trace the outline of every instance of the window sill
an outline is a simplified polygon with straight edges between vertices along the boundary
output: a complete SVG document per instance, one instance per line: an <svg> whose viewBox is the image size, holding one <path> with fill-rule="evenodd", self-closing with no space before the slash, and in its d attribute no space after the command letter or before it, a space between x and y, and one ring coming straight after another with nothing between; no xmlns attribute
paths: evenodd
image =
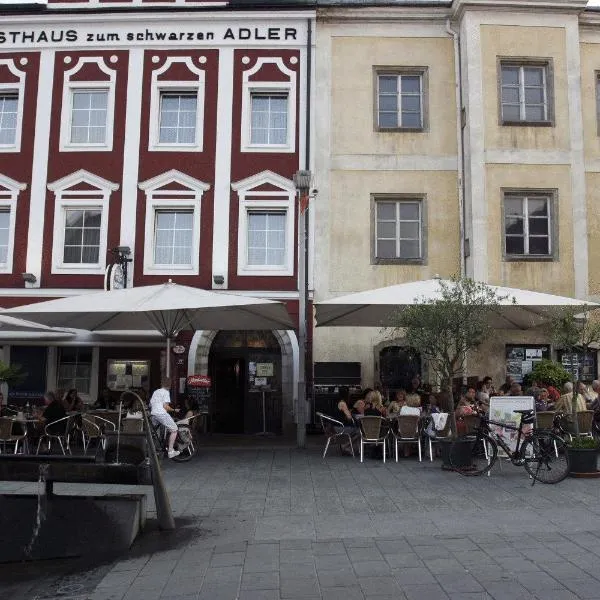
<svg viewBox="0 0 600 600"><path fill-rule="evenodd" d="M201 145L191 144L154 144L148 147L148 151L153 152L197 152L199 153L203 151L203 147Z"/></svg>
<svg viewBox="0 0 600 600"><path fill-rule="evenodd" d="M373 265L426 265L428 261L424 258L372 258L371 263Z"/></svg>
<svg viewBox="0 0 600 600"><path fill-rule="evenodd" d="M0 153L16 153L20 152L20 148L18 146L14 145L0 145Z"/></svg>
<svg viewBox="0 0 600 600"><path fill-rule="evenodd" d="M514 127L554 127L554 121L501 121L500 124L501 126Z"/></svg>
<svg viewBox="0 0 600 600"><path fill-rule="evenodd" d="M291 146L286 144L287 145L252 145L242 146L240 151L243 153L245 152L250 153L290 153L295 152L295 148Z"/></svg>
<svg viewBox="0 0 600 600"><path fill-rule="evenodd" d="M187 266L169 265L159 266L144 266L143 275L167 275L196 276L200 274L197 268Z"/></svg>
<svg viewBox="0 0 600 600"><path fill-rule="evenodd" d="M69 144L65 145L61 145L59 151L62 152L109 152L113 150L112 145L100 144Z"/></svg>
<svg viewBox="0 0 600 600"><path fill-rule="evenodd" d="M504 254L504 262L553 262L557 261L557 258L553 256L541 255L508 255Z"/></svg>
<svg viewBox="0 0 600 600"><path fill-rule="evenodd" d="M237 276L269 277L293 276L293 269L283 268L279 267L275 268L263 267L265 268L260 268L252 269L250 268L238 269Z"/></svg>
<svg viewBox="0 0 600 600"><path fill-rule="evenodd" d="M374 130L379 133L427 133L427 127L388 127L390 128L376 126Z"/></svg>
<svg viewBox="0 0 600 600"><path fill-rule="evenodd" d="M63 265L59 265L53 266L51 273L54 274L83 275L104 275L105 267L104 265Z"/></svg>

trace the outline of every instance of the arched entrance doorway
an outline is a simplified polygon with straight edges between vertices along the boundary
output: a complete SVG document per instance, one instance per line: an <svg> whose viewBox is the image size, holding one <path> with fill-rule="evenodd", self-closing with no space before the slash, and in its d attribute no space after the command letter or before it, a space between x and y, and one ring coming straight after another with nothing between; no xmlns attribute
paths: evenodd
<svg viewBox="0 0 600 600"><path fill-rule="evenodd" d="M274 433L281 433L282 425L282 354L280 344L272 331L218 331L211 344L207 369L213 380L213 405L211 417L212 431L222 433L257 433L263 431L263 394L265 405L265 430Z"/></svg>
<svg viewBox="0 0 600 600"><path fill-rule="evenodd" d="M420 354L411 348L400 346L386 346L379 351L379 366L381 382L384 388L390 392L400 389L411 390L411 381L415 375L422 376L422 366Z"/></svg>

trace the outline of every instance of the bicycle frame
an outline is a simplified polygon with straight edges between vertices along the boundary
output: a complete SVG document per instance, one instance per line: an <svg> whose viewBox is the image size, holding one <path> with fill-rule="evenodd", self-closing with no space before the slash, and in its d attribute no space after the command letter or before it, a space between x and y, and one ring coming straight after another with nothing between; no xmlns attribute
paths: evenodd
<svg viewBox="0 0 600 600"><path fill-rule="evenodd" d="M514 463L520 459L522 442L528 436L523 431L523 424L521 420L519 427L502 422L491 420L482 415L479 430L487 434L500 446L510 459ZM490 429L489 425L497 425L510 430L516 431L518 432L515 450L513 452L500 434L498 434Z"/></svg>

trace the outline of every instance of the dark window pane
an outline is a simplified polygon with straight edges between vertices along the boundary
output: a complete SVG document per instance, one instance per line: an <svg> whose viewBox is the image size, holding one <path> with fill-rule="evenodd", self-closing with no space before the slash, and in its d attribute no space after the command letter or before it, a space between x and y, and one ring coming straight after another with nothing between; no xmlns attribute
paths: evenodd
<svg viewBox="0 0 600 600"><path fill-rule="evenodd" d="M519 67L515 66L502 66L501 70L502 74L502 84L510 84L515 85L519 83Z"/></svg>
<svg viewBox="0 0 600 600"><path fill-rule="evenodd" d="M396 241L384 241L378 240L377 245L377 258L396 258Z"/></svg>
<svg viewBox="0 0 600 600"><path fill-rule="evenodd" d="M511 105L502 105L502 114L503 120L508 121L520 121L520 110L519 106Z"/></svg>
<svg viewBox="0 0 600 600"><path fill-rule="evenodd" d="M403 111L414 112L420 112L420 108L421 104L419 96L402 96L402 101L401 105Z"/></svg>
<svg viewBox="0 0 600 600"><path fill-rule="evenodd" d="M512 234L521 235L524 233L523 220L524 219L512 217L507 217L505 220L505 230L506 234Z"/></svg>
<svg viewBox="0 0 600 600"><path fill-rule="evenodd" d="M539 86L543 85L543 75L544 67L524 67L524 82L525 86L530 86L532 85Z"/></svg>
<svg viewBox="0 0 600 600"><path fill-rule="evenodd" d="M412 76L403 75L401 79L401 91L404 93L420 93L421 83L420 84L421 79L419 75Z"/></svg>
<svg viewBox="0 0 600 600"><path fill-rule="evenodd" d="M379 126L383 128L394 128L398 127L398 120L397 113L385 113L379 112Z"/></svg>
<svg viewBox="0 0 600 600"><path fill-rule="evenodd" d="M541 199L529 198L528 205L529 216L548 216L548 201L545 199Z"/></svg>
<svg viewBox="0 0 600 600"><path fill-rule="evenodd" d="M414 240L419 240L419 222L400 222L400 238Z"/></svg>
<svg viewBox="0 0 600 600"><path fill-rule="evenodd" d="M419 220L419 204L416 202L402 202L399 204L400 210L400 220Z"/></svg>
<svg viewBox="0 0 600 600"><path fill-rule="evenodd" d="M525 119L528 121L541 121L545 120L545 111L543 106L533 106L527 105L525 109L526 113Z"/></svg>
<svg viewBox="0 0 600 600"><path fill-rule="evenodd" d="M422 127L421 117L420 113L402 113L402 123L403 127L418 128Z"/></svg>
<svg viewBox="0 0 600 600"><path fill-rule="evenodd" d="M521 198L516 197L506 196L504 201L505 209L505 214L508 216L523 216L523 202Z"/></svg>
<svg viewBox="0 0 600 600"><path fill-rule="evenodd" d="M379 76L379 91L385 93L397 93L397 76Z"/></svg>
<svg viewBox="0 0 600 600"><path fill-rule="evenodd" d="M525 88L525 102L528 104L544 104L544 97L543 88Z"/></svg>
<svg viewBox="0 0 600 600"><path fill-rule="evenodd" d="M419 247L419 241L410 241L402 240L400 243L400 258L409 259L413 259L420 258Z"/></svg>
<svg viewBox="0 0 600 600"><path fill-rule="evenodd" d="M524 240L522 237L512 236L506 236L506 253L513 255L520 255L524 254Z"/></svg>
<svg viewBox="0 0 600 600"><path fill-rule="evenodd" d="M529 255L549 255L549 239L546 237L529 237Z"/></svg>
<svg viewBox="0 0 600 600"><path fill-rule="evenodd" d="M380 238L395 239L396 233L396 224L393 222L378 222L377 225L377 237Z"/></svg>
<svg viewBox="0 0 600 600"><path fill-rule="evenodd" d="M548 235L548 220L544 218L529 218L529 233L532 235Z"/></svg>
<svg viewBox="0 0 600 600"><path fill-rule="evenodd" d="M396 216L396 204L389 202L377 202L377 216L378 220L395 220Z"/></svg>
<svg viewBox="0 0 600 600"><path fill-rule="evenodd" d="M519 92L518 88L514 87L502 87L502 102L505 103L518 105L519 101Z"/></svg>
<svg viewBox="0 0 600 600"><path fill-rule="evenodd" d="M389 112L396 112L398 107L398 99L397 95L379 95L379 110Z"/></svg>

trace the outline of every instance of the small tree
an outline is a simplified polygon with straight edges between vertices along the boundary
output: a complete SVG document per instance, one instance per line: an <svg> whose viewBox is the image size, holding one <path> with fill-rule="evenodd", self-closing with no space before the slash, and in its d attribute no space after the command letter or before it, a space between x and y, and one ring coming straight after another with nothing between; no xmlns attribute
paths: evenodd
<svg viewBox="0 0 600 600"><path fill-rule="evenodd" d="M559 347L571 355L571 376L573 387L571 409L573 424L576 434L579 434L579 429L577 415L577 401L580 373L573 359L578 350L582 350L584 359L588 352L590 345L600 343L600 321L590 306L585 305L581 307L568 307L557 310L550 323L550 331L553 342Z"/></svg>
<svg viewBox="0 0 600 600"><path fill-rule="evenodd" d="M419 352L428 362L429 367L436 375L440 382L442 391L446 393L449 404L447 408L450 415L453 433L457 433L451 391L453 378L463 373L469 352L478 348L491 334L490 316L500 307L500 301L504 300L489 285L466 278L460 278L455 276L449 281L439 280L441 295L438 299L421 298L414 304L398 312L396 316L396 330L402 330L409 345Z"/></svg>
<svg viewBox="0 0 600 600"><path fill-rule="evenodd" d="M20 365L14 365L12 366L0 361L0 382L4 382L9 385L14 385L22 382L25 378L27 374L22 372Z"/></svg>

